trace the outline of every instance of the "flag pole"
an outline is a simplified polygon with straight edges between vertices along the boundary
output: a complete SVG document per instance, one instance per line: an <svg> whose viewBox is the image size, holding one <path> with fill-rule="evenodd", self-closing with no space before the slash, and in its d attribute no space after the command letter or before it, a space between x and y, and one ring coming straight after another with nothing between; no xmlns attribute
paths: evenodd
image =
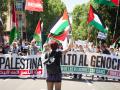
<svg viewBox="0 0 120 90"><path fill-rule="evenodd" d="M72 35L72 28L69 18L69 13L67 11L68 17L68 21L70 28L69 39L70 39L72 39L72 40L71 40L72 42L74 41L72 41L73 39ZM71 42L70 42L70 43L71 43Z"/></svg>
<svg viewBox="0 0 120 90"><path fill-rule="evenodd" d="M115 35L116 31L115 33L117 26L118 19L117 21L119 13L119 8L120 7L118 5L117 11L116 17L114 30L113 35L113 40L115 37ZM118 4L119 5L119 1L120 0L118 0Z"/></svg>

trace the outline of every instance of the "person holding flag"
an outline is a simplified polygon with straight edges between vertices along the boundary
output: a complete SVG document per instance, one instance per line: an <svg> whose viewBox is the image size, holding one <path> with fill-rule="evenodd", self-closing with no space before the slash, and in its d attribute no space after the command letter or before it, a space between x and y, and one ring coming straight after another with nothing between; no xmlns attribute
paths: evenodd
<svg viewBox="0 0 120 90"><path fill-rule="evenodd" d="M62 57L62 54L65 54L72 46L72 42L71 42L66 50L62 51L58 50L59 46L60 45L56 42L52 42L44 45L45 51L47 47L47 51L45 55L44 54L44 59L45 59L44 63L46 66L47 73L47 77L46 82L47 80L47 85L48 89L46 90L53 90L54 84L55 86L55 90L61 90L61 84L62 78L62 74L60 65L60 61ZM49 47L49 51L48 49Z"/></svg>
<svg viewBox="0 0 120 90"><path fill-rule="evenodd" d="M60 41L65 41L65 38L67 38L69 29L69 24L67 11L65 10L63 14L63 15L53 27L50 31L50 34L48 36L49 38L53 38L54 41L49 42L46 44L44 44L44 48L43 48L45 52L43 53L45 54L44 57L44 63L46 66L47 73L47 77L46 82L47 80L47 85L48 89L46 90L53 90L55 84L55 90L61 90L62 73L61 71L60 62L60 61L62 57L62 54L65 54L72 46L72 42L69 43L65 49L61 50L59 49L59 45L58 43L62 42Z"/></svg>

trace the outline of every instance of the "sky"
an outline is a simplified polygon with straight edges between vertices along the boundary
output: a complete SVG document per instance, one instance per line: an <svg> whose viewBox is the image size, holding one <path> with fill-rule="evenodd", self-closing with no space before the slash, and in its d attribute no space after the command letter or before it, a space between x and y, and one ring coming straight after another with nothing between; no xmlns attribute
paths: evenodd
<svg viewBox="0 0 120 90"><path fill-rule="evenodd" d="M91 0L60 0L64 2L66 6L69 13L71 13L76 5L78 5L86 3L90 1Z"/></svg>

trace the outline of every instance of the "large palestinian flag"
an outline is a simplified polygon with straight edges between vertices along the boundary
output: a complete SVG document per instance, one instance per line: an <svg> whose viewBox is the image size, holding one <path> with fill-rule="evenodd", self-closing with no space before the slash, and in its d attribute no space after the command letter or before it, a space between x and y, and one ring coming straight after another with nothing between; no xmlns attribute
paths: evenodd
<svg viewBox="0 0 120 90"><path fill-rule="evenodd" d="M104 23L99 15L92 6L91 4L90 7L88 15L88 19L87 22L91 25L92 25L100 31L104 33L107 33L107 31Z"/></svg>
<svg viewBox="0 0 120 90"><path fill-rule="evenodd" d="M96 3L105 5L112 6L119 6L119 0L95 0Z"/></svg>
<svg viewBox="0 0 120 90"><path fill-rule="evenodd" d="M56 39L60 41L64 41L68 34L70 26L69 27L68 15L66 10L65 10L63 15L59 20L50 31L50 33L48 37L51 37Z"/></svg>
<svg viewBox="0 0 120 90"><path fill-rule="evenodd" d="M68 45L68 41L67 43L68 39L68 36L70 27L68 17L69 19L66 9L63 14L63 15L54 26L50 31L50 35L49 33L48 38L54 38L52 39L59 41L62 45L64 50Z"/></svg>

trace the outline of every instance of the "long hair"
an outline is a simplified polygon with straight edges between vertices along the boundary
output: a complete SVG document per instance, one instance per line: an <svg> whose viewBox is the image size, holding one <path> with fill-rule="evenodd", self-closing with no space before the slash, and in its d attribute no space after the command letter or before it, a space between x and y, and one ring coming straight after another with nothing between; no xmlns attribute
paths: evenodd
<svg viewBox="0 0 120 90"><path fill-rule="evenodd" d="M59 46L57 42L53 42L55 43L51 43L50 46L52 50L56 50L58 47Z"/></svg>

